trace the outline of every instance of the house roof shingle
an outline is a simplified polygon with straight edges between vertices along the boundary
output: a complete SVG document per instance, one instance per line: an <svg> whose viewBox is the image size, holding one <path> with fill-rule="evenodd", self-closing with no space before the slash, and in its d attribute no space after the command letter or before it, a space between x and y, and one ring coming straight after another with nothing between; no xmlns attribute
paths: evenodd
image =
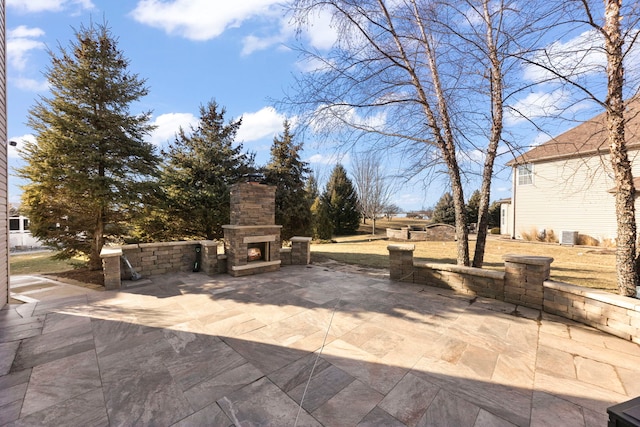
<svg viewBox="0 0 640 427"><path fill-rule="evenodd" d="M606 111L597 116L524 153L506 164L510 166L527 163L554 160L562 158L596 154L609 152L607 141ZM635 97L627 103L625 114L626 125L625 132L625 138L627 142L627 147L640 147L640 97Z"/></svg>

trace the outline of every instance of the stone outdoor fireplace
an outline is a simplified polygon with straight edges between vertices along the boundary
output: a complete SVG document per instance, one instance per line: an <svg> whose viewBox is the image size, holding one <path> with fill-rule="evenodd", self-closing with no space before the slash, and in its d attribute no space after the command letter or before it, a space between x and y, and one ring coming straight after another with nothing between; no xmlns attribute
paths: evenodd
<svg viewBox="0 0 640 427"><path fill-rule="evenodd" d="M230 208L230 225L223 225L224 232L225 250L227 257L227 272L234 277L274 271L279 270L281 262L280 257L280 237L281 225L275 225L275 187L254 182L234 184L231 189Z"/></svg>

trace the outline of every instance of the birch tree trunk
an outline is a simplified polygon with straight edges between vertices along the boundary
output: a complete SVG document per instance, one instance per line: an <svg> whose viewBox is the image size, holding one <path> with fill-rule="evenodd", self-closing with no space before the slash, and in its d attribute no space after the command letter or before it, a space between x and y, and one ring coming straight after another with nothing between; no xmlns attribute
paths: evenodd
<svg viewBox="0 0 640 427"><path fill-rule="evenodd" d="M636 238L635 201L635 190L630 162L628 156L625 138L624 103L623 96L624 73L622 48L623 42L620 26L620 17L621 0L605 0L605 22L604 31L607 60L607 125L611 162L616 184L615 202L617 222L617 234L616 265L618 289L621 295L636 296L637 271L636 266Z"/></svg>
<svg viewBox="0 0 640 427"><path fill-rule="evenodd" d="M489 11L489 0L483 0L483 7L484 18L486 22L486 34L487 52L489 57L490 67L491 132L486 152L480 193L481 197L478 211L477 238L472 266L480 269L483 265L489 217L490 189L497 150L502 136L504 107L503 102L503 85L502 64L498 56L496 40L493 30L493 25Z"/></svg>

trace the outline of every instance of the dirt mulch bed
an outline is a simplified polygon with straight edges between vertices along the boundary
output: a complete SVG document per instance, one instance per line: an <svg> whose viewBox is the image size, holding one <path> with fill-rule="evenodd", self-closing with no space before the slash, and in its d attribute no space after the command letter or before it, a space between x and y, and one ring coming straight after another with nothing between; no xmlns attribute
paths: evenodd
<svg viewBox="0 0 640 427"><path fill-rule="evenodd" d="M97 289L104 288L104 278L102 270L90 270L87 268L78 268L72 270L46 274L45 276L65 283Z"/></svg>

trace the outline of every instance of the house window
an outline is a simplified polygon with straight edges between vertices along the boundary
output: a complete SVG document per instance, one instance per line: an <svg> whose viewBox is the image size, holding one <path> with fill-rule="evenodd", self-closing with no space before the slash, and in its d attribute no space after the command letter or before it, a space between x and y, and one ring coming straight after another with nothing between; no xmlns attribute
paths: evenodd
<svg viewBox="0 0 640 427"><path fill-rule="evenodd" d="M10 231L19 231L20 229L20 220L17 218L13 218L9 220L9 227Z"/></svg>
<svg viewBox="0 0 640 427"><path fill-rule="evenodd" d="M524 164L522 165L518 165L517 167L518 185L526 185L533 184L533 164Z"/></svg>

